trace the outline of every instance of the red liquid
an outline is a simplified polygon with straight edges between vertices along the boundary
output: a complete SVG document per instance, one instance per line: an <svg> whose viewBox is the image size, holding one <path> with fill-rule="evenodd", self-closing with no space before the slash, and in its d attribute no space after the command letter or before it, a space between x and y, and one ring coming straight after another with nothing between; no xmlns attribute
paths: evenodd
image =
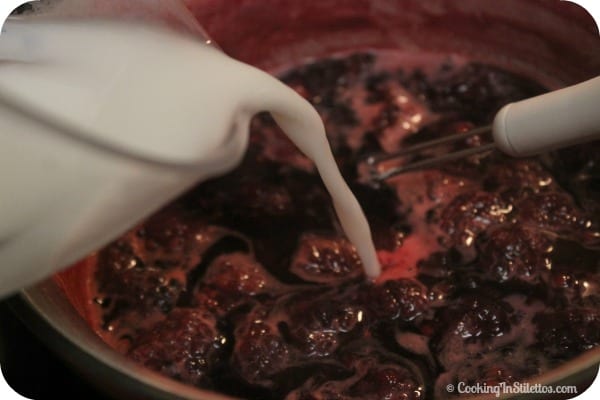
<svg viewBox="0 0 600 400"><path fill-rule="evenodd" d="M181 381L248 398L332 399L443 398L447 382L493 383L520 381L549 369L597 345L600 340L598 224L598 143L569 149L541 159L513 160L495 153L445 165L440 169L407 174L377 188L366 185L357 167L363 156L371 152L391 151L409 143L461 132L488 123L501 105L544 92L538 84L497 69L441 56L406 57L389 52L331 58L284 72L281 78L312 102L323 116L339 165L365 210L385 272L376 285L364 281L359 259L337 226L329 198L312 166L264 114L254 119L250 149L243 165L229 175L202 184L99 253L93 271L96 308L93 324L111 345L149 367Z"/></svg>

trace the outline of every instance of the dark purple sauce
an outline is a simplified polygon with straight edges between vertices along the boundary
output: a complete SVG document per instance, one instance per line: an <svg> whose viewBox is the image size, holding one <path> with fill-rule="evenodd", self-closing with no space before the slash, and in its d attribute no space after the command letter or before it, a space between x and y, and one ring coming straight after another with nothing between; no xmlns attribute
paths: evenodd
<svg viewBox="0 0 600 400"><path fill-rule="evenodd" d="M544 92L544 87L497 68L441 57L420 67L389 55L364 53L318 61L283 73L282 79L313 103L324 118L338 164L366 212L380 257L392 260L381 283L366 283L355 249L343 238L327 194L311 163L286 139L267 114L253 120L250 148L242 166L226 176L203 183L100 252L95 276L103 336L118 349L148 367L189 384L251 399L430 399L450 396L443 389L447 383L513 383L544 372L598 345L600 341L599 147L597 142L532 159L513 160L496 152L443 166L440 170L411 173L377 187L366 184L357 167L367 153L393 150L410 143L456 133L490 122L501 105Z"/></svg>

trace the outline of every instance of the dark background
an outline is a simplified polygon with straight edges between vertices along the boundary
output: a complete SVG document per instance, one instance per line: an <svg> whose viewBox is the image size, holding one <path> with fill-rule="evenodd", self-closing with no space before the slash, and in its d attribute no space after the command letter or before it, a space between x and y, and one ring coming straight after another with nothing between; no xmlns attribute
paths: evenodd
<svg viewBox="0 0 600 400"><path fill-rule="evenodd" d="M56 399L64 398L67 393L69 397L91 400L110 400L85 382L61 360L41 343L15 315L5 301L0 303L0 364L4 377L11 387L25 397L36 400Z"/></svg>

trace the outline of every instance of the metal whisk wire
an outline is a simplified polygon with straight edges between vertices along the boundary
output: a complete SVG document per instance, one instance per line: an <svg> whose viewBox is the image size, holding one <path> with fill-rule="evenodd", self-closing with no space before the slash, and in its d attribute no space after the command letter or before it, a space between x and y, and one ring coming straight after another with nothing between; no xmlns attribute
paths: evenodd
<svg viewBox="0 0 600 400"><path fill-rule="evenodd" d="M488 135L493 131L491 125L473 129L465 134L457 134L417 144L391 154L379 154L368 156L365 161L370 171L370 177L373 181L380 182L391 178L400 174L412 171L434 167L449 161L460 159L492 150L496 148L495 142L485 143L475 147L466 148L441 155L404 163L394 163L394 166L388 169L381 169L382 165L393 160L401 160L438 146L449 144L467 139L471 137L481 135L481 136Z"/></svg>

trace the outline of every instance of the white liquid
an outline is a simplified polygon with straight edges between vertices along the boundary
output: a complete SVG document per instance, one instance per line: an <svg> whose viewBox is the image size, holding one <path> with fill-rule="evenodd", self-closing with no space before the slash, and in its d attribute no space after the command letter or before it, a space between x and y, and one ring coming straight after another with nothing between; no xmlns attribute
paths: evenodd
<svg viewBox="0 0 600 400"><path fill-rule="evenodd" d="M239 164L247 146L249 121L256 112L268 110L298 148L314 161L331 196L341 224L348 238L356 247L368 277L378 277L380 269L368 224L360 206L340 174L331 152L320 117L311 105L292 90L266 73L232 59L201 41L157 27L104 21L27 21L7 23L0 39L0 95L72 128L70 136L33 121L0 103L0 187L5 194L0 199L0 295L38 279L102 246L135 223L199 181L224 173Z"/></svg>

